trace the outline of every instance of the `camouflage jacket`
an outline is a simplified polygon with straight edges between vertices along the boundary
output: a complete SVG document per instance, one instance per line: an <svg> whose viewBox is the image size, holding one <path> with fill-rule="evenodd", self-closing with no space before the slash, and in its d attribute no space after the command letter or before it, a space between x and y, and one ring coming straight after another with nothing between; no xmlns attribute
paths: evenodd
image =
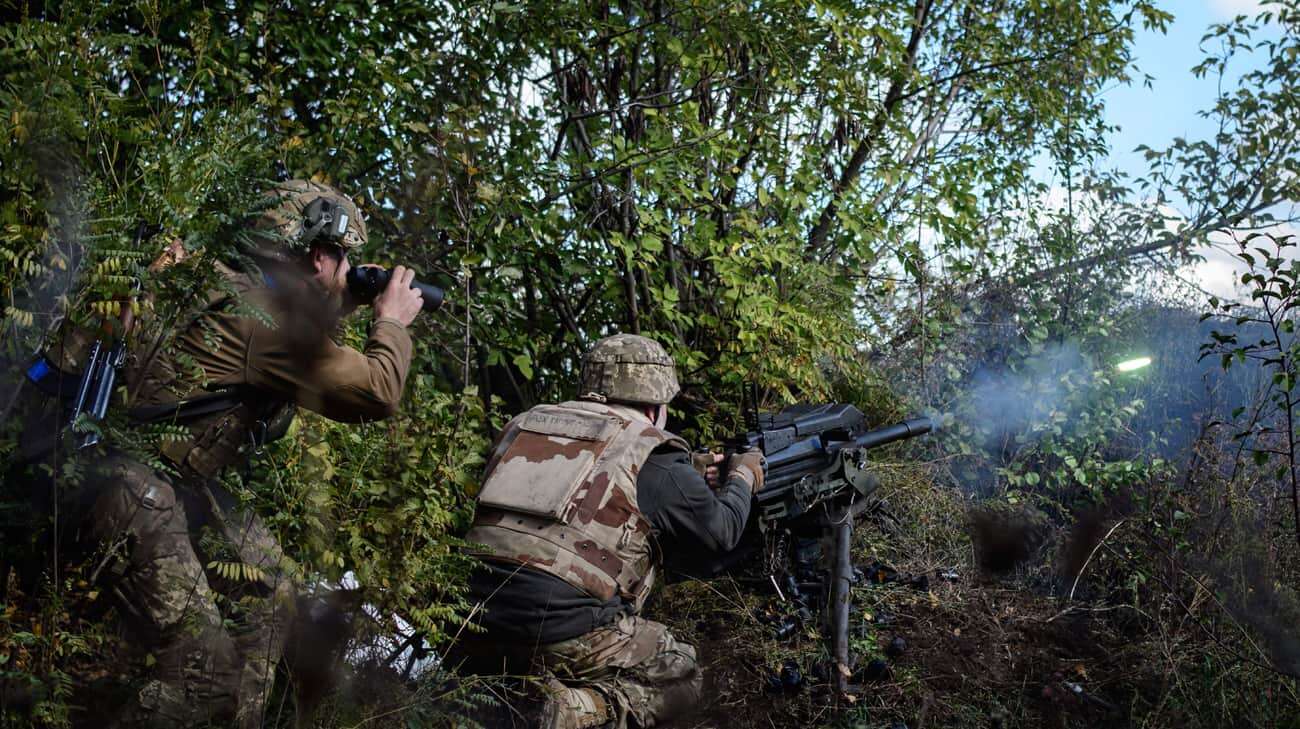
<svg viewBox="0 0 1300 729"><path fill-rule="evenodd" d="M556 405L539 405L509 423L492 455L478 500L478 510L467 540L485 547L478 555L483 559L526 566L550 574L604 602L617 596L639 608L652 586L658 555L652 543L652 527L637 505L637 474L652 451L665 446L690 452L684 440L649 423L643 414L630 407L584 401L571 401Z"/></svg>

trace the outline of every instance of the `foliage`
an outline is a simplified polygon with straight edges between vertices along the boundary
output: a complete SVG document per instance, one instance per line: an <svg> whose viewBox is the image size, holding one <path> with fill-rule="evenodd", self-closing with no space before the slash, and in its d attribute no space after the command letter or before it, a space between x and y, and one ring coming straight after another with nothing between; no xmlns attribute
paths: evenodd
<svg viewBox="0 0 1300 729"><path fill-rule="evenodd" d="M81 572L74 570L63 575L60 584L38 583L39 609L29 613L16 610L15 585L6 590L7 604L0 616L0 679L6 687L6 701L0 708L0 726L23 725L24 720L46 726L69 726L77 679L89 665L115 649L116 641L103 627L87 617L88 608L96 598L98 588L87 581Z"/></svg>
<svg viewBox="0 0 1300 729"><path fill-rule="evenodd" d="M454 397L438 391L428 376L419 375L409 384L403 414L382 423L346 427L309 414L301 419L293 436L269 449L253 476L255 506L294 549L294 556L308 572L337 585L344 581L364 586L364 598L383 616L400 615L424 631L430 643L441 643L443 626L455 622L469 607L463 599L463 586L472 562L458 551L462 543L450 535L467 529L473 491L488 443L476 425L485 415L473 390Z"/></svg>
<svg viewBox="0 0 1300 729"><path fill-rule="evenodd" d="M1244 403L1233 411L1235 418L1249 413L1234 439L1240 440L1251 454L1256 467L1271 466L1274 478L1289 491L1292 508L1292 524L1296 539L1300 543L1300 482L1297 475L1297 409L1297 358L1300 354L1300 346L1295 337L1296 310L1299 305L1300 262L1291 255L1296 244L1290 235L1253 234L1241 238L1236 256L1248 266L1240 281L1249 288L1251 305L1211 298L1213 310L1202 317L1233 316L1236 329L1211 332L1211 341L1202 345L1202 357L1218 354L1224 371L1248 361L1256 362L1269 376L1265 390L1259 394L1257 403Z"/></svg>
<svg viewBox="0 0 1300 729"><path fill-rule="evenodd" d="M462 533L489 436L504 416L571 393L577 355L612 330L642 331L665 342L681 366L685 388L673 426L702 441L736 429L740 385L756 380L767 404L836 396L887 418L918 403L951 413L952 481L973 491L1052 505L1054 516L1171 478L1158 435L1133 430L1143 415L1138 381L1109 371L1143 333L1140 312L1128 302L1145 269L1133 255L1185 251L1217 226L1266 222L1275 202L1296 198L1296 2L1270 3L1265 22L1245 17L1211 29L1212 48L1199 73L1226 73L1243 52L1268 58L1210 111L1223 125L1214 140L1176 140L1168 150L1149 150L1151 174L1134 182L1097 167L1105 152L1102 89L1135 77L1129 46L1139 29L1163 30L1172 17L1149 0L1073 0L685 3L640 2L147 3L73 1L12 6L0 35L0 358L15 372L62 315L90 327L119 315L138 283L139 355L167 346L169 332L217 282L212 262L238 256L248 218L277 169L334 182L356 197L368 217L370 261L414 264L460 306L417 323L417 363L399 418L355 428L307 416L236 485L281 537L311 583L355 581L364 601L438 639L464 616ZM1023 418L990 425L981 383L1015 385ZM16 389L5 386L0 459L12 452ZM184 263L154 272L147 266L173 240L190 252ZM1279 265L1256 283L1267 292L1292 283ZM120 445L144 446L141 435L116 433ZM358 344L363 322L351 321L344 337ZM1041 179L1040 166L1061 178L1057 190ZM1294 386L1287 359L1279 394ZM137 237L142 222L161 232Z"/></svg>
<svg viewBox="0 0 1300 729"><path fill-rule="evenodd" d="M990 248L982 226L1008 209L1007 194L1025 185L1033 155L1071 148L1100 116L1094 91L1126 75L1127 43L1137 24L1161 26L1169 19L1148 2L1012 3L990 10L907 1L868 6L774 2L752 6L577 5L558 12L549 2L486 6L348 5L327 8L72 5L20 27L75 42L97 66L84 76L118 92L94 100L140 117L129 129L136 144L147 135L183 136L192 126L252 102L264 146L294 171L319 172L367 195L374 228L384 233L382 257L408 259L450 277L477 302L474 362L483 394L503 394L513 409L564 390L574 354L613 324L669 339L697 395L755 376L779 398L826 392L825 367L851 367L862 335L855 313L875 312L859 298L889 285L898 264L918 275L922 255L912 235L921 225L942 235L951 257L968 265ZM318 32L300 34L304 11ZM11 105L27 114L34 99ZM109 169L135 163L100 160ZM366 90L383 88L381 104Z"/></svg>

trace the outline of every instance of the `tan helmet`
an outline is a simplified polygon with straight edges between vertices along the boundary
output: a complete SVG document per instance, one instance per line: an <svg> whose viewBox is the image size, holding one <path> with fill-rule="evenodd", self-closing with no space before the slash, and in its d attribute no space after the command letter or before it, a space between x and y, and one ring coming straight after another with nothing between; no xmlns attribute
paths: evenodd
<svg viewBox="0 0 1300 729"><path fill-rule="evenodd" d="M335 188L312 180L291 180L279 183L267 194L271 199L254 224L258 254L285 261L306 251L313 242L319 240L331 242L347 251L361 247L367 240L366 226L354 202Z"/></svg>
<svg viewBox="0 0 1300 729"><path fill-rule="evenodd" d="M598 341L583 357L579 397L588 400L652 404L667 404L680 392L675 364L662 345L649 338L627 334L617 334Z"/></svg>

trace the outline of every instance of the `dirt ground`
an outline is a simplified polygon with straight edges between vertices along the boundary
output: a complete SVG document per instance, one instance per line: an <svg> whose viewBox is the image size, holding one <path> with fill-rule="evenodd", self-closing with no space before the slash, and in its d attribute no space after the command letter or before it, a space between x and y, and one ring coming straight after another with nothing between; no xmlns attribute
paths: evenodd
<svg viewBox="0 0 1300 729"><path fill-rule="evenodd" d="M817 620L806 622L791 636L779 640L769 617L791 613L757 569L704 582L683 582L664 588L650 608L650 616L666 621L680 637L697 645L706 674L706 705L698 714L676 724L677 728L830 726L890 729L934 727L1076 727L1127 726L1131 696L1153 673L1130 655L1115 625L1124 626L1123 607L1064 610L1064 601L1049 593L1062 591L1039 569L1022 569L997 577L979 569L959 496L939 494L894 494L904 502L896 515L883 512L861 524L855 535L854 563L861 568L879 562L895 568L903 579L881 585L866 579L855 587L849 627L855 663L853 695L837 706L829 685L827 654ZM803 680L798 686L777 686L784 666L787 679L796 667Z"/></svg>
<svg viewBox="0 0 1300 729"><path fill-rule="evenodd" d="M698 712L673 724L674 729L722 729L730 727L881 729L973 729L1133 727L1300 727L1294 692L1244 663L1226 663L1204 630L1215 610L1184 614L1158 591L1136 598L1116 560L1096 559L1076 585L1060 565L1089 561L1097 551L1037 518L1019 519L1013 511L975 520L971 502L910 473L901 473L881 490L882 504L859 522L854 534L854 563L864 571L854 588L850 620L853 691L841 699L831 693L828 655L818 615L796 620L796 605L773 588L757 554L745 566L707 581L687 580L665 585L651 599L646 615L668 624L677 637L696 646L705 674L705 700ZM318 726L469 726L522 729L536 723L535 692L518 680L483 681L450 675L411 686L386 669L372 675L358 670L316 716ZM105 643L86 652L81 680L105 679ZM1238 710L1242 696L1261 698L1253 717L1244 720ZM73 712L73 721L105 715L96 706ZM277 697L278 717L292 714L288 695Z"/></svg>
<svg viewBox="0 0 1300 729"><path fill-rule="evenodd" d="M990 727L1066 727L1122 724L1130 676L1118 659L1118 639L1100 633L1089 613L1061 614L1053 601L1009 589L979 589L943 584L922 593L907 587L871 586L859 589L855 597L854 631L856 700L835 712L826 671L817 668L827 660L820 634L810 628L790 640L775 640L772 629L755 620L739 621L732 613L703 607L704 599L687 600L688 609L669 620L682 638L696 643L706 674L706 707L679 727L812 726L833 724L868 727ZM785 661L794 661L806 681L798 689L777 691L769 686L769 677L778 675ZM702 589L698 584L673 586L673 601ZM897 657L887 656L888 646L900 637L907 645ZM726 594L727 585L715 584L712 599L743 600ZM885 661L886 671L872 671L871 661Z"/></svg>

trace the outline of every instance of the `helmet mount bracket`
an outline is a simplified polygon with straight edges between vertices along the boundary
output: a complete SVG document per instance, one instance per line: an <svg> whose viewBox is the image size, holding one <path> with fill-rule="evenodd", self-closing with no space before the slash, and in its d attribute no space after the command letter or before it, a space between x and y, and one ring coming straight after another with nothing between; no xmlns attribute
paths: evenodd
<svg viewBox="0 0 1300 729"><path fill-rule="evenodd" d="M308 246L319 242L341 246L349 224L349 214L340 204L322 195L313 200L303 211L303 227L301 237L302 244Z"/></svg>

